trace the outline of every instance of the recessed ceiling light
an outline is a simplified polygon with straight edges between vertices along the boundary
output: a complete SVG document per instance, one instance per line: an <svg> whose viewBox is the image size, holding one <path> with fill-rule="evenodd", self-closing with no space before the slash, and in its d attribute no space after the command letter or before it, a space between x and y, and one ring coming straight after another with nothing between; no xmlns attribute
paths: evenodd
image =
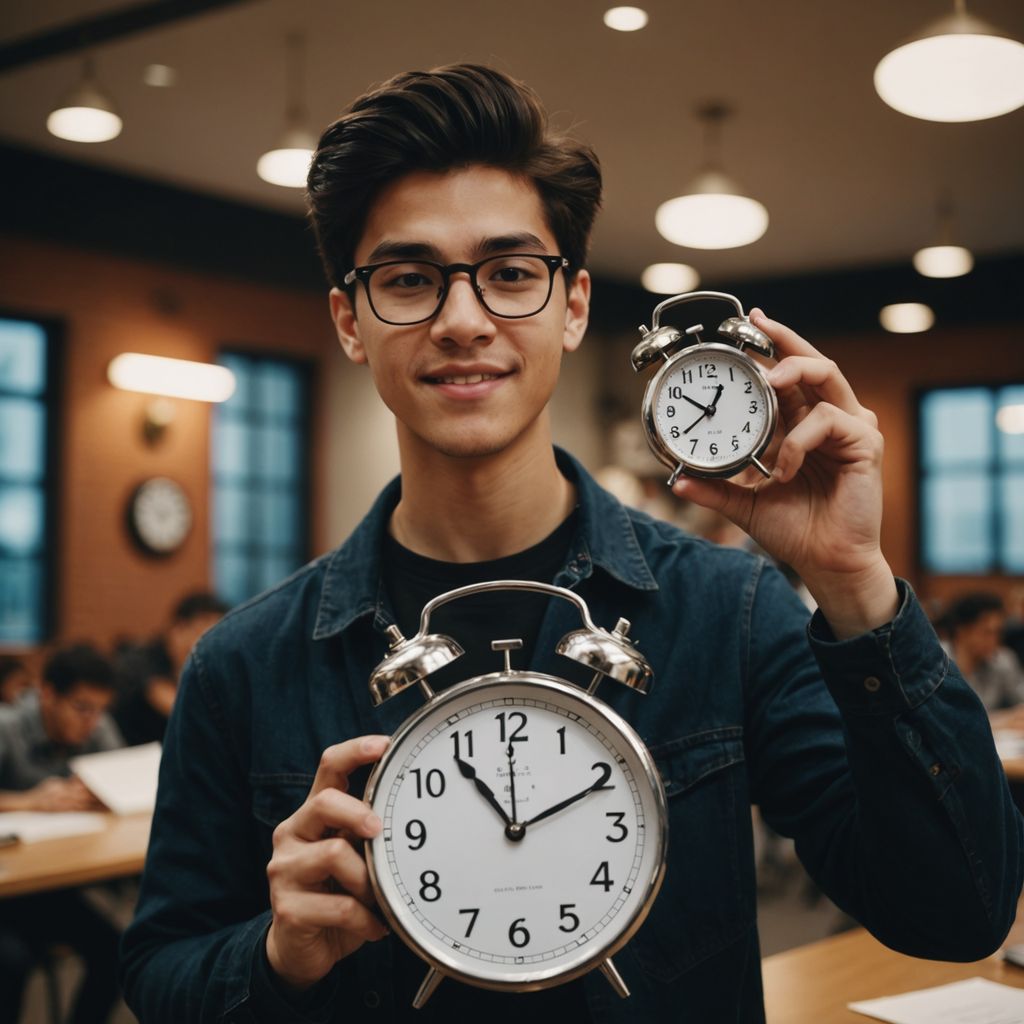
<svg viewBox="0 0 1024 1024"><path fill-rule="evenodd" d="M648 15L646 11L640 8L631 6L619 6L610 9L605 12L603 19L606 26L617 31L626 32L638 31L648 24Z"/></svg>
<svg viewBox="0 0 1024 1024"><path fill-rule="evenodd" d="M895 333L917 333L926 331L933 326L935 317L933 311L929 306L918 303L899 303L885 306L880 312L879 317L880 322L885 330Z"/></svg>
<svg viewBox="0 0 1024 1024"><path fill-rule="evenodd" d="M699 274L694 268L686 264L665 262L652 264L644 270L641 277L642 285L647 291L660 294L673 295L694 290L699 283Z"/></svg>

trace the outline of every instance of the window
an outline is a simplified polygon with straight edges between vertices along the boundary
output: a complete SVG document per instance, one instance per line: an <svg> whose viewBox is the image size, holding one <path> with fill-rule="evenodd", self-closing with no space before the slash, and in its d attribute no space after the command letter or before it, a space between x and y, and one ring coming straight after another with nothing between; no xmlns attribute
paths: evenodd
<svg viewBox="0 0 1024 1024"><path fill-rule="evenodd" d="M304 363L233 352L223 354L218 361L234 373L237 384L233 397L215 408L212 437L213 555L216 591L229 603L236 604L280 581L307 561L309 551L308 530L309 375Z"/></svg>
<svg viewBox="0 0 1024 1024"><path fill-rule="evenodd" d="M48 542L52 527L53 444L53 348L51 332L41 323L26 320L0 318L0 645L35 645L46 639L50 625L53 544Z"/></svg>
<svg viewBox="0 0 1024 1024"><path fill-rule="evenodd" d="M923 568L933 573L1019 573L1024 571L1024 385L997 387L966 387L928 391L921 397L919 407L920 531Z"/></svg>

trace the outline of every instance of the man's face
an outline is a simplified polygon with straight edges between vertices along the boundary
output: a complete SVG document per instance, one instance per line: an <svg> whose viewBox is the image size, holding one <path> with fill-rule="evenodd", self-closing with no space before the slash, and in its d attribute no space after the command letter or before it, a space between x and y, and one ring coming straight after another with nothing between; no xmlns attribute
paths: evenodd
<svg viewBox="0 0 1024 1024"><path fill-rule="evenodd" d="M982 614L975 621L960 628L956 638L957 646L961 645L977 660L984 661L992 657L999 647L1005 616L1001 611L993 610Z"/></svg>
<svg viewBox="0 0 1024 1024"><path fill-rule="evenodd" d="M335 289L331 294L332 313L344 351L356 363L368 363L380 396L396 417L404 457L433 452L461 458L491 455L548 428L545 409L557 381L562 352L578 348L587 324L590 276L581 270L570 288L559 270L548 305L537 315L522 319L505 319L489 314L478 301L466 274L454 275L443 308L430 322L393 327L378 320L370 308L362 284L357 287L354 310L345 294ZM446 173L414 172L385 187L372 205L356 253L357 266L389 260L400 249L440 263L473 263L487 256L510 252L561 255L533 184L492 167L474 166Z"/></svg>
<svg viewBox="0 0 1024 1024"><path fill-rule="evenodd" d="M85 682L77 682L64 694L58 694L49 683L43 682L40 689L40 703L46 732L52 742L73 747L82 745L95 730L101 716L109 707L115 695L112 690Z"/></svg>

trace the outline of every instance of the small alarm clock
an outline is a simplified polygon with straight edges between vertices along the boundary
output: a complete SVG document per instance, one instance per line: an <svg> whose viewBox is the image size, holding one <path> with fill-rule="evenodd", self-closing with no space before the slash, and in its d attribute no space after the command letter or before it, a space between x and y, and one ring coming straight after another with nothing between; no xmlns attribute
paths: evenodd
<svg viewBox="0 0 1024 1024"><path fill-rule="evenodd" d="M375 705L417 683L427 702L402 724L368 780L365 796L382 821L382 832L367 843L366 854L373 893L394 933L429 966L413 1005L420 1008L445 976L475 986L512 993L560 985L598 968L622 997L630 994L610 959L637 931L653 903L664 877L667 842L667 806L660 776L645 745L627 722L593 693L605 676L645 693L653 676L649 665L627 638L629 622L622 618L611 632L593 625L586 603L569 589L528 581L505 580L471 585L440 595L423 607L419 632L408 640L392 625L390 652L369 679ZM434 694L425 677L464 653L456 640L429 632L429 616L445 603L488 591L509 589L547 594L568 600L578 608L584 626L561 639L556 651L589 667L595 674L588 690L555 676L513 668L510 653L523 645L518 638L493 640L504 667Z"/></svg>
<svg viewBox="0 0 1024 1024"><path fill-rule="evenodd" d="M672 469L669 487L683 474L705 478L731 477L751 465L768 477L771 473L759 460L773 437L778 417L778 400L762 369L750 352L773 359L775 348L770 338L751 323L736 297L722 292L698 291L672 296L654 308L651 328L639 327L643 339L634 349L630 360L635 371L641 372L659 360L664 362L646 386L642 406L642 421L648 444L659 460ZM664 310L698 300L728 301L738 314L722 321L716 330L727 342L704 342L701 323L682 330L658 324Z"/></svg>

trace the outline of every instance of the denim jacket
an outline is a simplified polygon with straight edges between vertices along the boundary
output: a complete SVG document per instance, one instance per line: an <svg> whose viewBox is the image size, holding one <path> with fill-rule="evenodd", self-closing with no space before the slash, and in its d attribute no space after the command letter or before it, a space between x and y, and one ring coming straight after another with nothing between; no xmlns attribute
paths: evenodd
<svg viewBox="0 0 1024 1024"><path fill-rule="evenodd" d="M811 620L785 579L761 558L710 544L617 503L570 457L558 451L559 466L578 488L579 530L555 583L575 590L588 602L594 622L609 628L623 615L655 673L647 696L607 682L599 694L635 726L660 768L669 804L668 867L663 887L645 924L614 960L633 995L621 1000L596 971L582 981L592 1021L763 1022L751 805L780 833L795 838L798 855L821 889L885 943L912 956L956 960L983 958L999 945L1013 920L1022 876L1022 820L1013 806L982 707L942 649L906 583L894 622L865 635L838 643L820 615ZM415 687L374 709L366 679L385 653L391 615L380 585L380 543L401 488L396 479L345 544L231 613L201 639L186 666L166 738L155 817L137 915L124 940L122 970L127 1000L144 1024L201 1021L344 1021L416 1019L393 980L394 937L363 945L299 1002L286 1002L270 979L262 947L270 918L266 872L273 828L304 802L324 747L363 733L391 733L422 703ZM531 668L567 677L569 663L554 653L557 640L580 623L569 602L549 601Z"/></svg>

